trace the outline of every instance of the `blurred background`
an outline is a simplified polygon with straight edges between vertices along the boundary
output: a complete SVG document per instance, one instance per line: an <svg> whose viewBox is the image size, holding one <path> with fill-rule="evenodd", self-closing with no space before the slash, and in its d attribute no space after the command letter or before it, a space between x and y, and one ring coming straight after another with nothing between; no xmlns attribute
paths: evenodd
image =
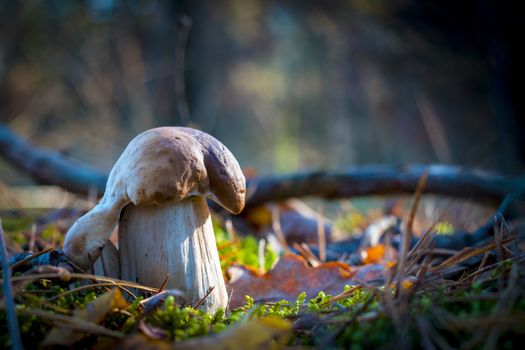
<svg viewBox="0 0 525 350"><path fill-rule="evenodd" d="M0 120L32 143L57 150L101 170L108 172L129 140L143 130L163 125L185 125L199 128L222 140L234 153L243 167L259 174L280 173L313 168L336 169L367 163L442 163L481 167L508 173L520 173L525 165L523 78L522 15L511 2L470 0L460 1L373 0L323 1L220 0L216 1L124 0L83 0L14 1L2 0L0 4ZM0 159L0 180L11 185L30 185L31 180Z"/></svg>

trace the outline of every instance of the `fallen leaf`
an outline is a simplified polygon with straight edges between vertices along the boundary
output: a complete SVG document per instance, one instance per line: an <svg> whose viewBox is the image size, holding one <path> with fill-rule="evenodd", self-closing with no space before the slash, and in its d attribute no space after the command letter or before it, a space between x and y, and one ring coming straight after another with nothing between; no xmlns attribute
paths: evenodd
<svg viewBox="0 0 525 350"><path fill-rule="evenodd" d="M213 350L243 350L272 349L276 350L285 348L287 342L292 334L292 327L289 321L274 317L268 316L269 317L254 318L223 331L213 335L195 338L177 343L173 343L149 338L143 335L134 335L126 337L117 344L112 343L98 348L98 350L198 350L202 349Z"/></svg>
<svg viewBox="0 0 525 350"><path fill-rule="evenodd" d="M300 293L305 291L308 297L314 297L322 290L328 293L336 294L342 291L345 284L352 284L352 278L358 270L342 262L332 262L324 263L315 268L309 266L304 258L295 254L285 254L278 262L274 268L264 275L260 275L246 267L234 266L227 271L231 277L228 286L231 293L230 307L234 308L241 306L245 303L245 295L250 295L255 301L284 300L294 301Z"/></svg>
<svg viewBox="0 0 525 350"><path fill-rule="evenodd" d="M178 343L173 348L179 350L198 350L202 349L217 350L233 350L272 349L283 349L292 334L292 329L289 321L275 317L267 316L269 317L254 318L217 334L212 336L196 338Z"/></svg>
<svg viewBox="0 0 525 350"><path fill-rule="evenodd" d="M73 318L97 324L101 323L112 310L117 309L121 309L127 307L128 303L122 296L120 289L116 288L102 295L82 309L75 310L73 313ZM81 340L86 334L86 333L57 326L51 329L43 343L43 345L60 345L69 346Z"/></svg>

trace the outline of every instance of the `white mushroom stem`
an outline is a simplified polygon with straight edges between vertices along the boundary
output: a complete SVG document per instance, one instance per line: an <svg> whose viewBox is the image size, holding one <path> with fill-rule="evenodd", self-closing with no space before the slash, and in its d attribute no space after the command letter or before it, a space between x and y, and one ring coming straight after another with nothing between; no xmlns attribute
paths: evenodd
<svg viewBox="0 0 525 350"><path fill-rule="evenodd" d="M121 269L121 275L123 279L154 287L160 287L168 273L169 277L166 288L174 288L183 291L189 300L197 300L204 297L210 287L214 287L213 291L209 294L202 305L203 310L214 312L220 307L226 307L228 298L224 280L222 273L211 219L205 198L201 196L193 196L173 204L159 206L155 205L141 206L128 205L123 210L119 226L119 245Z"/></svg>

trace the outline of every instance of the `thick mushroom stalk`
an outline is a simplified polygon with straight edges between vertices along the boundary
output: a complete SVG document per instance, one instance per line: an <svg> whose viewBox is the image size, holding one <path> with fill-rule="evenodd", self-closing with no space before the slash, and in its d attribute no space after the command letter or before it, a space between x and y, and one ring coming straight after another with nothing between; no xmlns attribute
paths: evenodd
<svg viewBox="0 0 525 350"><path fill-rule="evenodd" d="M225 307L227 302L226 291L205 196L211 198L232 213L238 213L244 208L246 187L245 180L239 165L229 150L221 143L210 135L191 128L163 127L145 131L132 140L120 157L110 173L105 193L100 203L76 222L67 233L64 244L64 252L69 259L84 269L89 269L100 254L119 220L119 249L121 278L159 288L169 273L167 287L185 291L189 298L196 299L203 298L210 287L214 288L203 304L206 311L214 311L219 307Z"/></svg>
<svg viewBox="0 0 525 350"><path fill-rule="evenodd" d="M130 280L146 285L159 287L165 277L169 274L168 284L170 288L176 288L184 292L189 301L196 301L205 296L209 288L214 288L204 301L204 308L208 310L214 310L219 306L226 306L228 298L219 260L212 223L205 198L199 196L187 198L178 203L160 206L151 205L139 207L132 205L127 206L123 212L119 228L119 247L123 253L121 259L121 275L123 279ZM148 240L140 240L146 232ZM154 260L156 264L144 264L148 261ZM159 241L163 246L159 250Z"/></svg>

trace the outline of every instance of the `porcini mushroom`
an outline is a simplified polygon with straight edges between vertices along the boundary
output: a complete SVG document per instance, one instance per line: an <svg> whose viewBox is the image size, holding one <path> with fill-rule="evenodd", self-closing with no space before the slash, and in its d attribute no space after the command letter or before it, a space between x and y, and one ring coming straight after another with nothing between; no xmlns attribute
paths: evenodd
<svg viewBox="0 0 525 350"><path fill-rule="evenodd" d="M110 173L105 193L99 204L77 221L67 233L64 244L64 254L80 267L88 269L97 258L108 240L115 225L119 222L119 249L121 278L153 287L159 287L169 273L167 288L181 289L191 301L204 297L209 288L214 287L203 303L204 310L211 311L226 306L227 296L206 197L210 198L232 213L239 213L244 207L246 190L245 179L238 163L229 150L220 142L208 134L191 128L175 127L162 127L143 132L131 141L118 160Z"/></svg>

